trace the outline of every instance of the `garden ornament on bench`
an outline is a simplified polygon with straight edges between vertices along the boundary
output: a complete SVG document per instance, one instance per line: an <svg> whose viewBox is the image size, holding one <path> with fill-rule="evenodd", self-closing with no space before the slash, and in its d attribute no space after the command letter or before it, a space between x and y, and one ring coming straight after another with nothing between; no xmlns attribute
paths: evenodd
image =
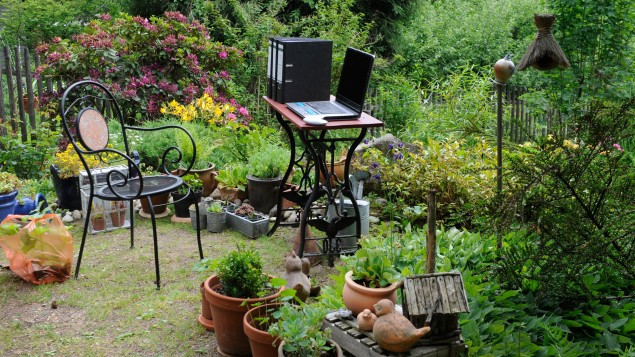
<svg viewBox="0 0 635 357"><path fill-rule="evenodd" d="M180 126L172 125L149 128L136 127L125 124L120 107L108 89L99 82L85 80L70 85L63 94L60 107L64 133L77 153L87 173L90 184L90 194L88 200L84 229L74 276L78 277L91 215L91 209L95 198L107 201L132 201L138 199L147 201L151 217L154 248L155 272L157 289L160 289L160 278L155 210L150 197L172 192L182 186L188 187L188 194L182 199L189 200L197 208L195 195L191 194L191 188L180 178L188 173L196 160L196 145L190 133ZM170 146L164 151L160 169L162 175L143 176L137 163L131 158L131 152L127 138L128 131L155 131L167 129L182 130L190 139L193 152L192 158L186 170L179 171L179 175L171 175L167 164L178 165L183 155L181 150L175 146ZM128 167L128 175L118 170L111 170L106 177L106 186L96 188L96 179L90 171L96 168L90 166L85 156L94 156L102 163L107 161L109 165L119 161L124 162ZM109 147L108 123L102 113L112 113L113 118L121 128L124 152ZM134 205L130 204L130 230L131 248L134 248ZM203 260L203 255L199 229L196 229L199 257ZM171 154L176 154L176 160L170 160ZM198 222L199 210L196 208L196 222ZM133 176L133 172L139 174Z"/></svg>

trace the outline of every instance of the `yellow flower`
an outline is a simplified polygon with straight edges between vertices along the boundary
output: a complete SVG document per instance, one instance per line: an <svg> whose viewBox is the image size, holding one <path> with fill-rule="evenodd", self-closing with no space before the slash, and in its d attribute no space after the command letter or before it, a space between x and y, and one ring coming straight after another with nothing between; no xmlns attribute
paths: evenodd
<svg viewBox="0 0 635 357"><path fill-rule="evenodd" d="M563 142L563 146L568 148L571 149L575 150L579 148L579 145L569 140L564 140Z"/></svg>

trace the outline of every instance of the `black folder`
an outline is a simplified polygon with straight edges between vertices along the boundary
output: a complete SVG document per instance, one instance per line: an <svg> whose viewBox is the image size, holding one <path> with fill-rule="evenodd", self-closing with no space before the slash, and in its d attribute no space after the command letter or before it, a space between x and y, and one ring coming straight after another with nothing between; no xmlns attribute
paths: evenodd
<svg viewBox="0 0 635 357"><path fill-rule="evenodd" d="M330 88L332 56L332 42L327 40L308 38L286 37L274 37L269 40L272 51L268 66L268 85L267 96L281 103L303 101L317 101L330 99Z"/></svg>

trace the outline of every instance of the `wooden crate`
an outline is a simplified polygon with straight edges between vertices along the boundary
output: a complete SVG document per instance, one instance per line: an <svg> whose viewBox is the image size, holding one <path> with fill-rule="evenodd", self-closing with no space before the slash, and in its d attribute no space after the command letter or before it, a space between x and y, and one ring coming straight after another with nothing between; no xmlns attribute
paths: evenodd
<svg viewBox="0 0 635 357"><path fill-rule="evenodd" d="M423 338L407 353L392 353L384 350L375 342L372 332L365 332L357 329L357 323L355 319L349 320L340 319L335 311L327 315L323 323L323 328L329 328L331 331L331 338L345 351L351 355L360 357L364 356L379 357L387 356L398 357L429 357L433 356L444 357L450 357L459 356L468 350L461 336L458 335L450 339L442 340L435 340Z"/></svg>

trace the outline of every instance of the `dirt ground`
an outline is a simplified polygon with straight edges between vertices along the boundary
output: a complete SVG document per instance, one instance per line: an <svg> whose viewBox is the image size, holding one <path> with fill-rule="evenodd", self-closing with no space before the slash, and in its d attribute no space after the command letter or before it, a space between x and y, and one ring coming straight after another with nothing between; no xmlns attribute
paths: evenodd
<svg viewBox="0 0 635 357"><path fill-rule="evenodd" d="M200 308L199 284L211 273L196 273L192 267L198 259L195 231L187 224L173 224L166 218L159 221L159 257L161 272L161 290L156 290L150 221L142 219L136 219L134 250L129 248L129 231L125 229L94 235L88 235L79 279L70 279L62 284L35 285L25 282L7 269L0 269L0 356L69 356L74 355L91 356L146 355L166 356L179 355L198 355L217 356L214 332L205 331L196 321ZM290 252L294 232L292 228L281 227L274 236L251 240L231 230L218 234L201 233L205 257L217 257L236 247L236 242L252 243L262 254L266 272L278 276L283 272L284 256ZM313 268L311 274L323 285L330 285L328 274L336 274L336 268L329 268L325 263ZM75 226L70 229L74 237L75 265L81 237L81 227ZM6 258L0 253L0 264L8 265Z"/></svg>

